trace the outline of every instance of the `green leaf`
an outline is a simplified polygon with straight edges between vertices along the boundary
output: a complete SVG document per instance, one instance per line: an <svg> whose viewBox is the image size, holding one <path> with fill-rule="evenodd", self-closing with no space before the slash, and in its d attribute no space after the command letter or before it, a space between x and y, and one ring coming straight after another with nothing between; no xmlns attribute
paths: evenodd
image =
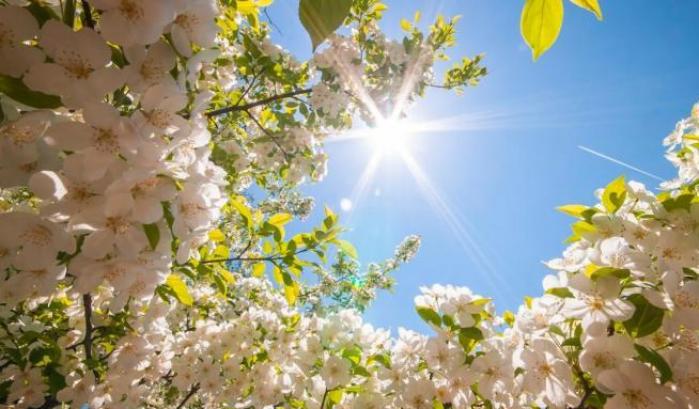
<svg viewBox="0 0 699 409"><path fill-rule="evenodd" d="M33 1L25 7L28 11L32 14L39 24L39 26L43 26L46 21L53 19L59 19L59 16L49 7L37 1Z"/></svg>
<svg viewBox="0 0 699 409"><path fill-rule="evenodd" d="M673 374L671 368L664 358L660 354L653 350L638 344L635 344L634 346L639 356L642 361L650 364L660 373L661 377L661 383L663 384L672 379Z"/></svg>
<svg viewBox="0 0 699 409"><path fill-rule="evenodd" d="M433 309L426 307L415 307L418 314L424 321L437 327L440 327L442 322L440 316Z"/></svg>
<svg viewBox="0 0 699 409"><path fill-rule="evenodd" d="M581 347L581 343L579 338L575 337L571 337L573 338L568 338L564 340L561 344L562 347L568 347L566 346L573 347Z"/></svg>
<svg viewBox="0 0 699 409"><path fill-rule="evenodd" d="M606 277L615 277L621 279L628 278L631 272L627 269L623 269L612 267L601 267L591 264L585 268L584 273L589 279L595 280Z"/></svg>
<svg viewBox="0 0 699 409"><path fill-rule="evenodd" d="M72 28L74 27L75 15L76 7L75 0L66 0L64 4L63 15L63 22L67 25Z"/></svg>
<svg viewBox="0 0 699 409"><path fill-rule="evenodd" d="M460 329L458 337L460 343L464 349L467 353L473 350L478 341L482 340L484 337L482 332L479 328L473 327L468 328L464 328Z"/></svg>
<svg viewBox="0 0 699 409"><path fill-rule="evenodd" d="M508 310L504 312L502 317L505 322L509 327L513 327L515 323L515 316L513 312Z"/></svg>
<svg viewBox="0 0 699 409"><path fill-rule="evenodd" d="M556 210L571 216L578 218L583 218L583 213L589 208L585 205L573 204L568 204L570 205L565 205L557 207Z"/></svg>
<svg viewBox="0 0 699 409"><path fill-rule="evenodd" d="M342 399L344 393L344 389L334 389L336 390L329 391L327 394L327 409L331 408L340 403Z"/></svg>
<svg viewBox="0 0 699 409"><path fill-rule="evenodd" d="M225 240L225 234L219 229L214 229L210 231L208 235L210 240L216 243L220 242Z"/></svg>
<svg viewBox="0 0 699 409"><path fill-rule="evenodd" d="M563 4L563 0L527 0L522 11L520 25L521 33L527 44L532 50L533 59L536 60L554 44L558 37L562 26L564 13Z"/></svg>
<svg viewBox="0 0 699 409"><path fill-rule="evenodd" d="M663 310L649 303L646 298L639 294L633 294L627 298L635 307L635 311L632 317L623 323L624 327L629 334L636 338L643 337L652 334L662 325L664 314Z"/></svg>
<svg viewBox="0 0 699 409"><path fill-rule="evenodd" d="M598 20L603 20L602 10L597 0L571 0L571 2L577 6L589 11L595 15Z"/></svg>
<svg viewBox="0 0 699 409"><path fill-rule="evenodd" d="M230 201L230 203L238 212L244 220L247 226L250 227L252 226L252 213L249 207L245 205L242 198L235 198Z"/></svg>
<svg viewBox="0 0 699 409"><path fill-rule="evenodd" d="M608 184L605 189L602 196L602 203L607 211L614 214L623 204L627 195L626 185L624 176L620 176Z"/></svg>
<svg viewBox="0 0 699 409"><path fill-rule="evenodd" d="M547 294L553 295L560 298L572 298L574 297L572 293L569 288L565 287L557 287L555 288L551 288L545 291L546 295Z"/></svg>
<svg viewBox="0 0 699 409"><path fill-rule="evenodd" d="M391 367L391 359L389 354L385 353L381 354L375 354L368 358L368 363L377 362L384 366L385 368L390 369Z"/></svg>
<svg viewBox="0 0 699 409"><path fill-rule="evenodd" d="M181 278L175 274L170 274L166 280L166 285L172 290L179 302L185 305L189 306L193 305L193 299L191 295L188 290L188 288Z"/></svg>
<svg viewBox="0 0 699 409"><path fill-rule="evenodd" d="M288 213L279 213L270 217L268 221L271 224L277 226L283 226L292 220L292 215Z"/></svg>
<svg viewBox="0 0 699 409"><path fill-rule="evenodd" d="M354 259L358 259L358 254L356 248L349 242L345 240L337 240L335 243L345 254Z"/></svg>
<svg viewBox="0 0 699 409"><path fill-rule="evenodd" d="M349 360L353 363L355 364L359 364L361 357L362 349L355 345L354 346L347 348L344 349L341 356Z"/></svg>
<svg viewBox="0 0 699 409"><path fill-rule="evenodd" d="M301 0L299 7L299 16L302 23L311 38L313 49L314 50L331 34L338 29L349 14L352 4L352 0Z"/></svg>
<svg viewBox="0 0 699 409"><path fill-rule="evenodd" d="M31 90L19 79L3 75L0 75L0 92L6 95L12 99L24 105L36 108L51 109L57 108L62 105L59 97L45 94Z"/></svg>
<svg viewBox="0 0 699 409"><path fill-rule="evenodd" d="M260 278L264 276L264 273L266 268L266 264L263 262L257 262L259 263L255 263L252 267L252 276L255 277Z"/></svg>
<svg viewBox="0 0 699 409"><path fill-rule="evenodd" d="M159 242L160 238L160 231L158 226L154 223L150 224L144 224L143 229L147 237L149 243L152 250L155 250Z"/></svg>

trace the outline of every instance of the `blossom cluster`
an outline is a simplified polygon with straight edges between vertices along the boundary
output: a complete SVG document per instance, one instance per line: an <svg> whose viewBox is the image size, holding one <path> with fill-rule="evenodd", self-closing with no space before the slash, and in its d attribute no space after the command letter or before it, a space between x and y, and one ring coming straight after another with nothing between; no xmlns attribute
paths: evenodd
<svg viewBox="0 0 699 409"><path fill-rule="evenodd" d="M114 290L113 310L120 310L130 298L146 304L172 268L171 236L178 241L177 258L182 263L206 240L222 205L223 171L210 161L210 136L201 108L207 100L206 92L191 92L198 84L187 79L187 66L175 77L170 72L178 67L176 54L191 54L192 46L211 47L216 31L213 17L217 11L214 2L184 2L176 8L157 3L130 3L132 8L116 7L110 2L95 2L103 14L97 29L83 27L77 31L56 20L47 20L41 27L26 7L2 6L2 26L16 42L2 49L8 59L26 61L32 56L31 64L6 74L20 79L31 90L59 97L67 109L4 112L11 119L2 125L2 188L28 186L36 201L0 215L0 223L8 243L3 243L2 266L11 270L2 288L2 302L11 306L26 298L50 295L66 274L73 278L72 290L86 295L104 283ZM114 64L110 44L119 44L124 51L124 64ZM159 39L164 30L171 33L175 47ZM113 100L117 97L131 101L126 109Z"/></svg>

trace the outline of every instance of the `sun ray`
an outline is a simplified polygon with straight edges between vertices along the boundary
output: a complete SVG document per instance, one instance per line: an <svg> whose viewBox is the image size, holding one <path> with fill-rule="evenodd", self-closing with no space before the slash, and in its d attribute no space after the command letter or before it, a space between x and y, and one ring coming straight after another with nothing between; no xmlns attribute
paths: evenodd
<svg viewBox="0 0 699 409"><path fill-rule="evenodd" d="M402 149L401 156L408 169L416 182L418 187L429 204L437 214L446 224L461 247L477 267L477 273L482 277L493 292L500 297L505 297L500 289L504 289L511 294L511 287L498 271L483 249L467 226L467 222L463 215L457 214L425 173L409 151Z"/></svg>
<svg viewBox="0 0 699 409"><path fill-rule="evenodd" d="M361 204L366 195L370 183L374 177L380 161L380 153L374 153L367 164L352 190L351 195L349 199L355 210ZM348 218L350 219L347 221L351 223L353 218L354 212L350 212Z"/></svg>

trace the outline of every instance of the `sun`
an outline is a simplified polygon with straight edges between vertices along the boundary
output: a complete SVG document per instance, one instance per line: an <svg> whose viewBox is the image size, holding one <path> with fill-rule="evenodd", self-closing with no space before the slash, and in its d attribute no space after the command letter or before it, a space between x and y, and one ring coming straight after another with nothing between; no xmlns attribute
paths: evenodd
<svg viewBox="0 0 699 409"><path fill-rule="evenodd" d="M367 131L367 137L376 152L382 154L386 154L403 151L407 146L409 136L413 131L408 121L395 118L379 119L375 126Z"/></svg>

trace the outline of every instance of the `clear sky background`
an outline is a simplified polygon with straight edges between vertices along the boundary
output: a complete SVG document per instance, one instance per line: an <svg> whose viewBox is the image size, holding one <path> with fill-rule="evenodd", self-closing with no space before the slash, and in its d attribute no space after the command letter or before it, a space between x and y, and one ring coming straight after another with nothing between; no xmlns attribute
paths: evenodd
<svg viewBox="0 0 699 409"><path fill-rule="evenodd" d="M428 330L414 311L413 300L420 286L444 283L470 287L474 292L494 298L499 311L517 308L524 296L541 294L541 280L548 272L541 262L558 256L564 248L563 240L569 235L570 218L553 209L565 203L594 203L593 192L621 174L655 188L658 181L580 150L580 144L667 179L676 172L663 157L662 139L699 99L699 47L696 30L699 0L600 0L606 19L600 23L589 13L567 2L563 29L556 45L535 64L518 31L522 1L486 0L385 1L389 10L380 27L392 37L401 37L399 18L411 19L416 9L423 12L422 27L438 13L463 16L459 26L458 45L452 52L453 60L483 52L489 73L480 85L459 97L434 88L409 111L411 121L450 118L453 130L410 136L409 150L453 215L447 219L431 205L399 157L384 157L368 187L368 194L340 218L351 229L347 236L357 246L363 263L388 257L406 234L421 234L424 243L416 259L396 273L398 284L394 294L383 293L366 313L366 320L382 327ZM365 140L328 143L329 173L323 182L303 189L317 198L317 214L325 203L339 211L341 199L350 196L373 151ZM281 31L274 31L274 39L302 58L310 55L310 42L297 19L297 0L277 0L268 13Z"/></svg>

